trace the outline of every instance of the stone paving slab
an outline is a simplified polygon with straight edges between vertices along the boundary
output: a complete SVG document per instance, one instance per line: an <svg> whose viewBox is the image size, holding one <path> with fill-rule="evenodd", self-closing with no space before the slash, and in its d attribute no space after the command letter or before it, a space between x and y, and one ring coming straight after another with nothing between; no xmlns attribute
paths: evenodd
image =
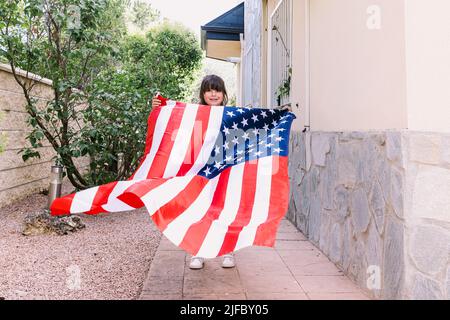
<svg viewBox="0 0 450 320"><path fill-rule="evenodd" d="M192 270L188 267L190 256L181 249L172 244L167 238L163 237L151 265L140 296L140 300L297 300L368 300L368 296L336 267L329 259L312 244L286 218L281 222L278 232L275 248L257 247L244 248L235 253L236 267L229 269L221 268L221 257L206 260L204 268L199 270Z"/></svg>

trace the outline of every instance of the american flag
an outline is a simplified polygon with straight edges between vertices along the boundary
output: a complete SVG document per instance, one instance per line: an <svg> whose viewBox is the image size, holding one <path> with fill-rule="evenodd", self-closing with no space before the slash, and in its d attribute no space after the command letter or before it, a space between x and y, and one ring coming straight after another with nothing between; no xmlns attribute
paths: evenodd
<svg viewBox="0 0 450 320"><path fill-rule="evenodd" d="M55 200L51 207L52 216L78 213L93 214L134 210L145 206L155 224L170 241L191 254L206 258L214 258L252 245L273 247L279 223L287 211L289 192L288 165L289 135L294 115L287 111L257 108L215 107L171 101L161 98L164 104L150 112L145 152L138 169L127 181L119 181L81 191Z"/></svg>

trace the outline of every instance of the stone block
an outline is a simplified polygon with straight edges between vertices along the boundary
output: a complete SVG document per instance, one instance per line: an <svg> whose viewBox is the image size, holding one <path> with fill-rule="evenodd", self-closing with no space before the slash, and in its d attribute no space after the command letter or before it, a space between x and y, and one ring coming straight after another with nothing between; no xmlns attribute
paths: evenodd
<svg viewBox="0 0 450 320"><path fill-rule="evenodd" d="M404 229L403 225L392 218L388 216L386 223L386 228L384 237L383 266L382 274L383 280L382 294L383 298L388 300L401 299L404 282L404 271L405 267L404 258Z"/></svg>
<svg viewBox="0 0 450 320"><path fill-rule="evenodd" d="M420 271L428 275L435 275L443 271L447 264L448 257L450 252L449 250L450 246L450 232L443 228L435 226L418 226L413 229L409 246L409 249L411 257L418 269Z"/></svg>
<svg viewBox="0 0 450 320"><path fill-rule="evenodd" d="M431 164L435 165L440 163L441 157L441 138L439 135L424 133L412 133L409 137L409 160L425 164Z"/></svg>
<svg viewBox="0 0 450 320"><path fill-rule="evenodd" d="M313 165L324 167L326 163L327 154L330 152L330 140L329 142L330 137L328 135L324 134L313 134L312 137L311 141L311 145Z"/></svg>
<svg viewBox="0 0 450 320"><path fill-rule="evenodd" d="M355 233L363 233L366 231L370 221L370 214L368 202L367 197L363 189L356 189L351 196L351 206L350 204L351 212L351 217Z"/></svg>
<svg viewBox="0 0 450 320"><path fill-rule="evenodd" d="M438 282L432 279L428 278L424 276L417 272L414 277L414 285L412 291L412 300L439 300L443 299L442 291Z"/></svg>

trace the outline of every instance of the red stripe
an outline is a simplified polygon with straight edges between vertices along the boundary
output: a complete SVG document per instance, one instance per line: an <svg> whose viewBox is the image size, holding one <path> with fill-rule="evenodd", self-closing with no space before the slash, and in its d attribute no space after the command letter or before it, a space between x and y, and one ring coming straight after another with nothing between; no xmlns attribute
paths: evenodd
<svg viewBox="0 0 450 320"><path fill-rule="evenodd" d="M159 148L156 154L148 174L146 178L159 177L163 177L174 143L176 139L176 135L180 127L183 116L186 109L186 104L177 102L170 117L169 122L166 128Z"/></svg>
<svg viewBox="0 0 450 320"><path fill-rule="evenodd" d="M75 195L75 193L74 193L64 197L55 199L52 203L50 209L52 217L53 216L69 215L72 202Z"/></svg>
<svg viewBox="0 0 450 320"><path fill-rule="evenodd" d="M211 111L211 107L207 106L200 106L197 113L193 131L191 135L191 139L182 165L176 176L183 176L191 169L197 158L204 143L209 121Z"/></svg>
<svg viewBox="0 0 450 320"><path fill-rule="evenodd" d="M219 256L232 252L234 249L238 240L240 232L250 222L255 196L258 165L258 161L254 161L254 163L246 162L244 170L244 176L242 184L242 189L240 203L238 211L234 221L230 225L226 234L221 248L218 255Z"/></svg>
<svg viewBox="0 0 450 320"><path fill-rule="evenodd" d="M140 163L137 169L133 174L128 180L133 180L134 177L144 162L146 157L150 151L153 140L154 133L157 121L158 118L161 111L161 106L152 110L148 118L148 129L146 140L144 155L142 157L140 161Z"/></svg>
<svg viewBox="0 0 450 320"><path fill-rule="evenodd" d="M108 212L102 208L102 205L106 204L108 200L109 196L117 184L118 183L117 181L104 185L100 186L96 193L96 194L92 203L91 210L87 212L84 213L86 214L93 215L105 212Z"/></svg>
<svg viewBox="0 0 450 320"><path fill-rule="evenodd" d="M195 176L185 188L184 190L183 190L165 205L163 206L152 215L152 218L154 222L162 232L166 229L169 224L186 210L197 198L201 192L210 180L205 178L201 176Z"/></svg>
<svg viewBox="0 0 450 320"><path fill-rule="evenodd" d="M258 227L253 245L261 246L274 247L276 236L279 224L281 220L285 215L288 209L289 197L288 159L288 157L273 156L273 166L272 164L273 171L271 187L270 203L268 217L265 223L262 224Z"/></svg>
<svg viewBox="0 0 450 320"><path fill-rule="evenodd" d="M117 198L125 203L130 206L136 208L140 208L145 206L141 199L145 195L152 190L158 187L167 181L169 179L158 178L153 179L149 179L138 182L134 184L129 187L120 195Z"/></svg>
<svg viewBox="0 0 450 320"><path fill-rule="evenodd" d="M190 226L179 246L181 248L194 255L196 255L200 249L203 242L213 221L217 220L224 207L226 196L226 194L231 168L228 168L221 173L216 190L214 194L212 202L208 210L202 219L196 223Z"/></svg>

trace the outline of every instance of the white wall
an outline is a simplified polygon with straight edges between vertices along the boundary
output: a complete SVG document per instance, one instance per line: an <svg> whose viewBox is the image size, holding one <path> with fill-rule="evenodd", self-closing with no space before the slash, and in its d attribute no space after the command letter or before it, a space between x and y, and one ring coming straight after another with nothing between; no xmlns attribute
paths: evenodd
<svg viewBox="0 0 450 320"><path fill-rule="evenodd" d="M373 130L396 129L403 129L407 127L406 88L404 10L404 0L341 0L337 1L325 0L311 0L310 4L311 68L311 129L319 131ZM378 4L374 12L368 10L374 3Z"/></svg>
<svg viewBox="0 0 450 320"><path fill-rule="evenodd" d="M420 131L450 132L450 0L406 0L406 44L408 117L409 129Z"/></svg>

